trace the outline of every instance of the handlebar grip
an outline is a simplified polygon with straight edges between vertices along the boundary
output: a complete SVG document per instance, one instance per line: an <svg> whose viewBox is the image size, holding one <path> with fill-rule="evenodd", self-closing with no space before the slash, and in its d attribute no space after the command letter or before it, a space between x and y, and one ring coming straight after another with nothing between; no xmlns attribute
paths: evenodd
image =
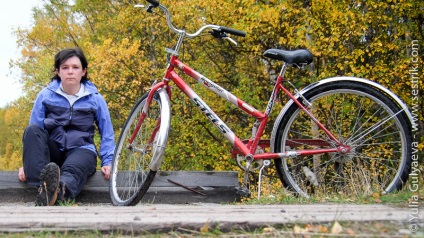
<svg viewBox="0 0 424 238"><path fill-rule="evenodd" d="M152 5L154 6L152 7L156 7L159 6L159 1L155 0L146 0Z"/></svg>
<svg viewBox="0 0 424 238"><path fill-rule="evenodd" d="M224 27L220 27L220 30L223 32L229 33L235 35L244 37L246 34L246 32L230 28Z"/></svg>

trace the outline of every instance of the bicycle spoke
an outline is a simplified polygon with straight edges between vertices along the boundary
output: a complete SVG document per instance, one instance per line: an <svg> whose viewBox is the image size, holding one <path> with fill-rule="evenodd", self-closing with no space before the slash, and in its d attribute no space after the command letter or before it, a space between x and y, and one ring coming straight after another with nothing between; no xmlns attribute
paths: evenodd
<svg viewBox="0 0 424 238"><path fill-rule="evenodd" d="M362 99L359 107L358 107L356 116L355 121L353 124L353 127L349 134L354 135L356 131L360 131L358 130L360 129L356 130L357 125L362 124L364 123L360 123L364 117L366 113L366 110L363 110L363 105L364 103ZM361 116L361 112L363 112L362 114Z"/></svg>
<svg viewBox="0 0 424 238"><path fill-rule="evenodd" d="M379 127L387 122L391 119L396 116L404 110L402 110L396 113L397 114L387 116L383 121L376 124L362 132L357 135L356 136L356 137L352 138L352 140L356 140L352 142L348 141L353 144L357 141L361 139L367 135L368 134L375 130ZM360 138L357 138L358 137Z"/></svg>
<svg viewBox="0 0 424 238"><path fill-rule="evenodd" d="M376 133L365 140L360 142L362 143L367 142L371 140L375 140L375 139L379 138L379 136L377 136L381 134L383 135L380 136L388 136L386 135L388 134L382 134L385 130L391 127L393 123L388 125L386 125L388 126L384 128L379 131L376 132ZM352 142L353 145L356 143Z"/></svg>

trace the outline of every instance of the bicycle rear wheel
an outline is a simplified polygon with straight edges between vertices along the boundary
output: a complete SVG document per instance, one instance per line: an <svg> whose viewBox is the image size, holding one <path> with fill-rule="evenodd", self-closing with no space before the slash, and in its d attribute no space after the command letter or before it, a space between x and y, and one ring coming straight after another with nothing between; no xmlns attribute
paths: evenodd
<svg viewBox="0 0 424 238"><path fill-rule="evenodd" d="M148 94L143 95L132 110L120 134L114 156L110 182L110 196L113 204L121 206L131 205L135 205L140 201L147 191L154 179L163 157L169 129L169 105L163 106L165 92L161 96L157 91L154 95L146 116L132 144L128 144L143 112L143 108L147 101Z"/></svg>
<svg viewBox="0 0 424 238"><path fill-rule="evenodd" d="M362 83L356 82L337 81L321 85L306 92L304 96L313 106L309 109L315 117L341 142L351 147L351 151L345 154L339 153L332 153L310 156L304 156L288 157L275 160L277 171L283 184L296 193L306 197L315 194L327 194L333 192L363 196L377 191L385 193L401 189L407 179L411 169L411 127L407 116L395 102L376 89ZM279 152L306 149L333 148L334 144L316 125L305 112L293 103L283 115L277 126L274 151Z"/></svg>

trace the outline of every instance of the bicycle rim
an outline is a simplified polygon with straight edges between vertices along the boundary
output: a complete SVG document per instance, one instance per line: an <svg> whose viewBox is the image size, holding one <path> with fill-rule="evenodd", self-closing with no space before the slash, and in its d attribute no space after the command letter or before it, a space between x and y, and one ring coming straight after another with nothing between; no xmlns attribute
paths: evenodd
<svg viewBox="0 0 424 238"><path fill-rule="evenodd" d="M118 141L112 168L111 179L110 193L113 204L122 206L129 205L136 205L142 198L150 186L155 176L156 171L151 171L149 165L157 148L157 143L160 128L161 104L159 96L155 94L146 117L140 128L140 129L132 144L130 146L129 141L135 129L147 99L146 93L139 101L133 109L128 118L123 128Z"/></svg>
<svg viewBox="0 0 424 238"><path fill-rule="evenodd" d="M325 127L341 142L351 147L351 151L345 154L339 153L333 153L310 156L300 156L280 159L276 160L277 170L283 183L296 193L308 197L313 194L326 194L336 192L340 194L353 194L359 196L368 195L376 191L385 193L400 189L407 179L411 164L410 132L405 115L393 101L378 91L363 84L351 82L336 82L321 86L303 95L314 105L310 110ZM276 151L287 151L303 149L316 149L333 147L334 142L329 139L304 112L295 105L291 105L278 128L280 132L277 136ZM304 143L298 139L316 139L327 142L326 145L316 145Z"/></svg>

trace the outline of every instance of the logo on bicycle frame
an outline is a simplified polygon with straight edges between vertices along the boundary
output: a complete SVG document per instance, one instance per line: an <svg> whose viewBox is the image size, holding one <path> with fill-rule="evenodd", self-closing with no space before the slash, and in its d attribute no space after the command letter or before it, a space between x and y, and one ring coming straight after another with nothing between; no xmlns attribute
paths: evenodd
<svg viewBox="0 0 424 238"><path fill-rule="evenodd" d="M222 93L223 91L223 89L219 87L206 78L205 77L201 77L200 80L202 80L204 85L214 91L216 91Z"/></svg>
<svg viewBox="0 0 424 238"><path fill-rule="evenodd" d="M198 108L202 111L207 118L216 125L219 130L224 134L228 132L229 131L225 128L226 127L219 122L221 122L214 114L210 112L202 102L201 100L197 98L193 98L193 101Z"/></svg>

